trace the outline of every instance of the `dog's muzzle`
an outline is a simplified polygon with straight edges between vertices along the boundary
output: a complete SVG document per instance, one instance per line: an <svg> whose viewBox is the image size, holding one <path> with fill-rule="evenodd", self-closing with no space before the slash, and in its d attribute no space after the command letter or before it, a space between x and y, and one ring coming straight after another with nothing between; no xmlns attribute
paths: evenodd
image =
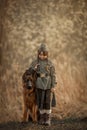
<svg viewBox="0 0 87 130"><path fill-rule="evenodd" d="M32 87L32 82L29 80L27 83L27 89L31 89Z"/></svg>

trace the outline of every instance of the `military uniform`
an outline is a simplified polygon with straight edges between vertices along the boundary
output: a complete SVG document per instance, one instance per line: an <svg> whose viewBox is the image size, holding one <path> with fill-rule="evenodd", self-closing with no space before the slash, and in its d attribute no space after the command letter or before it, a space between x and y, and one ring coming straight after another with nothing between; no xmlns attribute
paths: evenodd
<svg viewBox="0 0 87 130"><path fill-rule="evenodd" d="M55 87L56 80L55 73L55 69L51 61L47 60L39 60L37 61L36 59L35 62L34 60L30 66L31 69L32 67L32 70L35 70L37 74L37 78L38 76L36 84L37 88L44 89L42 90L52 89L50 88ZM35 65L38 64L38 66L36 70L35 69Z"/></svg>
<svg viewBox="0 0 87 130"><path fill-rule="evenodd" d="M44 120L45 120L45 125L47 120L48 121L50 122L49 118L50 120L49 116L51 112L51 88L55 87L56 82L55 69L51 61L47 59L43 60L42 60L38 58L38 59L35 60L31 63L30 68L36 72L37 74L36 86L37 90L37 102L40 113L41 117L42 115L42 119L43 121L42 121L44 124ZM42 44L39 50L40 51L46 51L46 49ZM48 118L46 119L43 120L43 117ZM37 68L34 67L37 65ZM50 124L49 122L48 124Z"/></svg>

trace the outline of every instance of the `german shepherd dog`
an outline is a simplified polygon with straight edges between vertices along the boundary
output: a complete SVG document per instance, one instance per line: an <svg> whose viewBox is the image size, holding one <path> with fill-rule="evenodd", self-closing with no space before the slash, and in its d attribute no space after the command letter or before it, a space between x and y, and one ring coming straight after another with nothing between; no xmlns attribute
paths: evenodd
<svg viewBox="0 0 87 130"><path fill-rule="evenodd" d="M35 84L36 76L34 72L33 74L29 71L31 70L26 70L22 77L23 83L23 92L24 106L23 115L22 122L24 122L28 121L29 117L30 116L33 122L37 122L37 112L38 110L36 102L36 97L35 88Z"/></svg>

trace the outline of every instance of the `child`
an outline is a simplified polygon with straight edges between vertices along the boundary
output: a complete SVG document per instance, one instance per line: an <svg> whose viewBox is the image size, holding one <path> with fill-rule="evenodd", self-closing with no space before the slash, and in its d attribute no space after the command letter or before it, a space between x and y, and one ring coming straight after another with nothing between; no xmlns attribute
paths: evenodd
<svg viewBox="0 0 87 130"><path fill-rule="evenodd" d="M40 48L38 50L38 56L36 60L32 62L32 65L31 63L30 68L36 72L37 73L36 88L37 99L37 103L39 110L40 116L39 120L39 124L41 124L50 125L51 123L51 116L50 118L51 114L51 92L54 92L55 88L56 80L55 73L55 69L51 61L49 60L48 59L48 52L46 48L45 44L41 44Z"/></svg>

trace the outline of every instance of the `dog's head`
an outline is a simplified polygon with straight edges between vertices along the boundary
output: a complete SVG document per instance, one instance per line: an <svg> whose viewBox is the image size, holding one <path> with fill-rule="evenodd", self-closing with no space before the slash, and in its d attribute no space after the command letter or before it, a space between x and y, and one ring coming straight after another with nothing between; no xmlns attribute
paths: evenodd
<svg viewBox="0 0 87 130"><path fill-rule="evenodd" d="M35 83L37 76L36 78L36 73L32 71L31 70L31 69L27 70L26 70L22 77L23 85L24 88L31 89L35 87Z"/></svg>
<svg viewBox="0 0 87 130"><path fill-rule="evenodd" d="M27 76L26 83L26 87L27 89L31 89L35 86L34 85L33 81L34 83L32 75L28 75L30 76Z"/></svg>
<svg viewBox="0 0 87 130"><path fill-rule="evenodd" d="M29 89L29 90L33 88L35 88L35 80L33 76L31 75L26 75L25 82L23 79L23 87Z"/></svg>

